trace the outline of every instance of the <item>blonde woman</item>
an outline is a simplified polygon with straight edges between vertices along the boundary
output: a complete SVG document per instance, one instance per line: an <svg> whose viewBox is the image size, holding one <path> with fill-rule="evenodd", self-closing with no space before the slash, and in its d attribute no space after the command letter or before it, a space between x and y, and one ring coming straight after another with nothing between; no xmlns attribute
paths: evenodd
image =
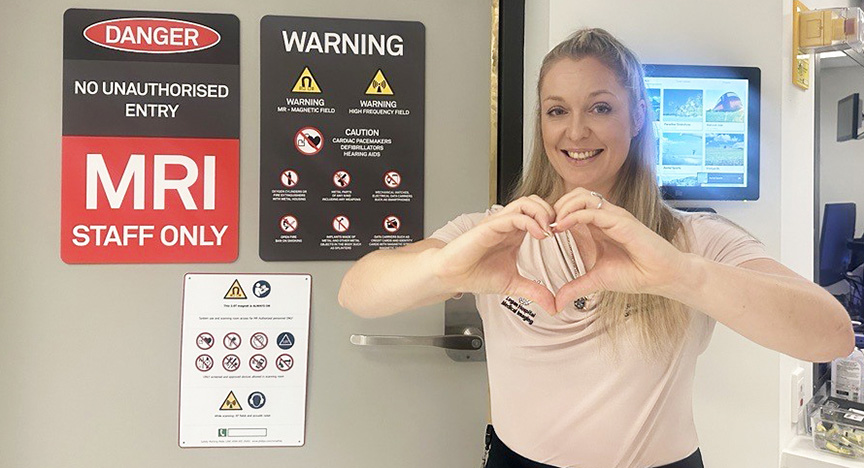
<svg viewBox="0 0 864 468"><path fill-rule="evenodd" d="M534 148L522 182L510 204L457 217L427 239L395 250L374 252L361 259L347 272L339 293L340 304L361 316L383 316L441 301L463 292L474 293L484 323L494 434L487 467L691 468L703 466L692 414L692 386L697 356L706 349L717 321L758 344L806 361L823 362L851 353L855 340L847 312L830 294L767 256L763 245L740 228L716 215L678 213L663 202L656 184L653 134L641 64L634 54L604 30L590 29L579 31L553 49L543 60L538 85L539 104Z"/></svg>

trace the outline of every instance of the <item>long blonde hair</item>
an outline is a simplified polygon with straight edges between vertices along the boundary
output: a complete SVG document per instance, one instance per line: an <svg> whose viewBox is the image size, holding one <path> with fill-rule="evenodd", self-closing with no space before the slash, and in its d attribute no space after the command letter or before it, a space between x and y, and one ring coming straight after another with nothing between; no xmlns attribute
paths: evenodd
<svg viewBox="0 0 864 468"><path fill-rule="evenodd" d="M608 197L613 203L624 208L650 229L683 251L690 251L679 215L662 199L656 180L655 139L642 66L636 55L603 29L584 29L578 31L550 51L543 60L537 86L538 99L531 156L520 182L513 192L513 199L534 194L552 202L564 195L564 182L550 163L544 149L540 119L539 93L544 77L552 65L563 59L579 60L588 57L598 60L615 73L620 83L628 92L633 126L642 121L639 132L631 141L628 156L619 171L614 186ZM638 343L647 353L648 357L659 358L668 357L682 340L689 321L689 316L683 304L661 296L602 291L599 296L599 319L616 355L618 350L619 326L626 319L633 321L638 333ZM640 101L647 105L639 106Z"/></svg>

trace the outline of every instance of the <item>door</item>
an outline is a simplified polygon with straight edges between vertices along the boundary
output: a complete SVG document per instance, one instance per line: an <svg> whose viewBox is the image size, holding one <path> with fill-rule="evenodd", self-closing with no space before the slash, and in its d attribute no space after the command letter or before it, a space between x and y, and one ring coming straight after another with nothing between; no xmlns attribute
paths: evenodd
<svg viewBox="0 0 864 468"><path fill-rule="evenodd" d="M479 465L488 405L485 363L452 361L442 349L411 347L359 347L348 342L351 334L440 335L444 330L443 303L379 320L363 320L340 308L336 297L341 278L352 262L264 262L258 257L259 91L259 20L266 15L391 19L423 22L426 30L425 231L427 235L459 213L486 209L489 198L489 84L491 4L480 0L411 0L286 2L273 0L253 2L206 2L189 0L99 3L99 8L228 13L239 17L241 41L240 240L238 261L228 264L70 265L59 259L62 24L64 10L82 4L55 0L5 5L0 20L0 98L0 149L2 225L2 308L0 312L0 390L5 414L0 425L0 466L249 467L462 467ZM180 449L177 442L182 286L186 272L308 272L313 278L305 447L292 448Z"/></svg>

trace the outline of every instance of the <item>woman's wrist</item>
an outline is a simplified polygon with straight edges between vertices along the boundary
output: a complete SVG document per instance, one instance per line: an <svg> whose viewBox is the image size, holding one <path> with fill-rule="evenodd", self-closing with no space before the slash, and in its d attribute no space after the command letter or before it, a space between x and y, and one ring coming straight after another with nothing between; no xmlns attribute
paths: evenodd
<svg viewBox="0 0 864 468"><path fill-rule="evenodd" d="M700 256L692 253L683 253L677 269L671 273L669 279L663 284L659 285L649 293L663 296L687 304L694 294L699 294L705 282L706 274L705 268L707 260Z"/></svg>
<svg viewBox="0 0 864 468"><path fill-rule="evenodd" d="M430 272L430 276L428 286L428 291L432 292L435 296L453 296L460 295L463 291L450 282L446 281L446 276L444 275L445 267L441 262L441 248L430 248L421 252L418 256L418 262L423 270Z"/></svg>

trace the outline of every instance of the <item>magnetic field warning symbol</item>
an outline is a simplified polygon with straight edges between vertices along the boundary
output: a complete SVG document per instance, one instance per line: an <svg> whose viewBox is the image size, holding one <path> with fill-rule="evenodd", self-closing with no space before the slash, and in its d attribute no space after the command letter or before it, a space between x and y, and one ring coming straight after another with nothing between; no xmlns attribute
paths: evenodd
<svg viewBox="0 0 864 468"><path fill-rule="evenodd" d="M384 75L381 69L378 69L375 75L372 79L366 91L365 95L395 95L388 81Z"/></svg>
<svg viewBox="0 0 864 468"><path fill-rule="evenodd" d="M239 402L233 392L234 391L229 391L228 395L225 399L220 408L220 410L243 410Z"/></svg>
<svg viewBox="0 0 864 468"><path fill-rule="evenodd" d="M320 93L322 92L319 86L311 72L308 66L304 68L291 91L297 93Z"/></svg>
<svg viewBox="0 0 864 468"><path fill-rule="evenodd" d="M247 299L246 295L237 279L236 278L229 288L224 297L224 299Z"/></svg>

